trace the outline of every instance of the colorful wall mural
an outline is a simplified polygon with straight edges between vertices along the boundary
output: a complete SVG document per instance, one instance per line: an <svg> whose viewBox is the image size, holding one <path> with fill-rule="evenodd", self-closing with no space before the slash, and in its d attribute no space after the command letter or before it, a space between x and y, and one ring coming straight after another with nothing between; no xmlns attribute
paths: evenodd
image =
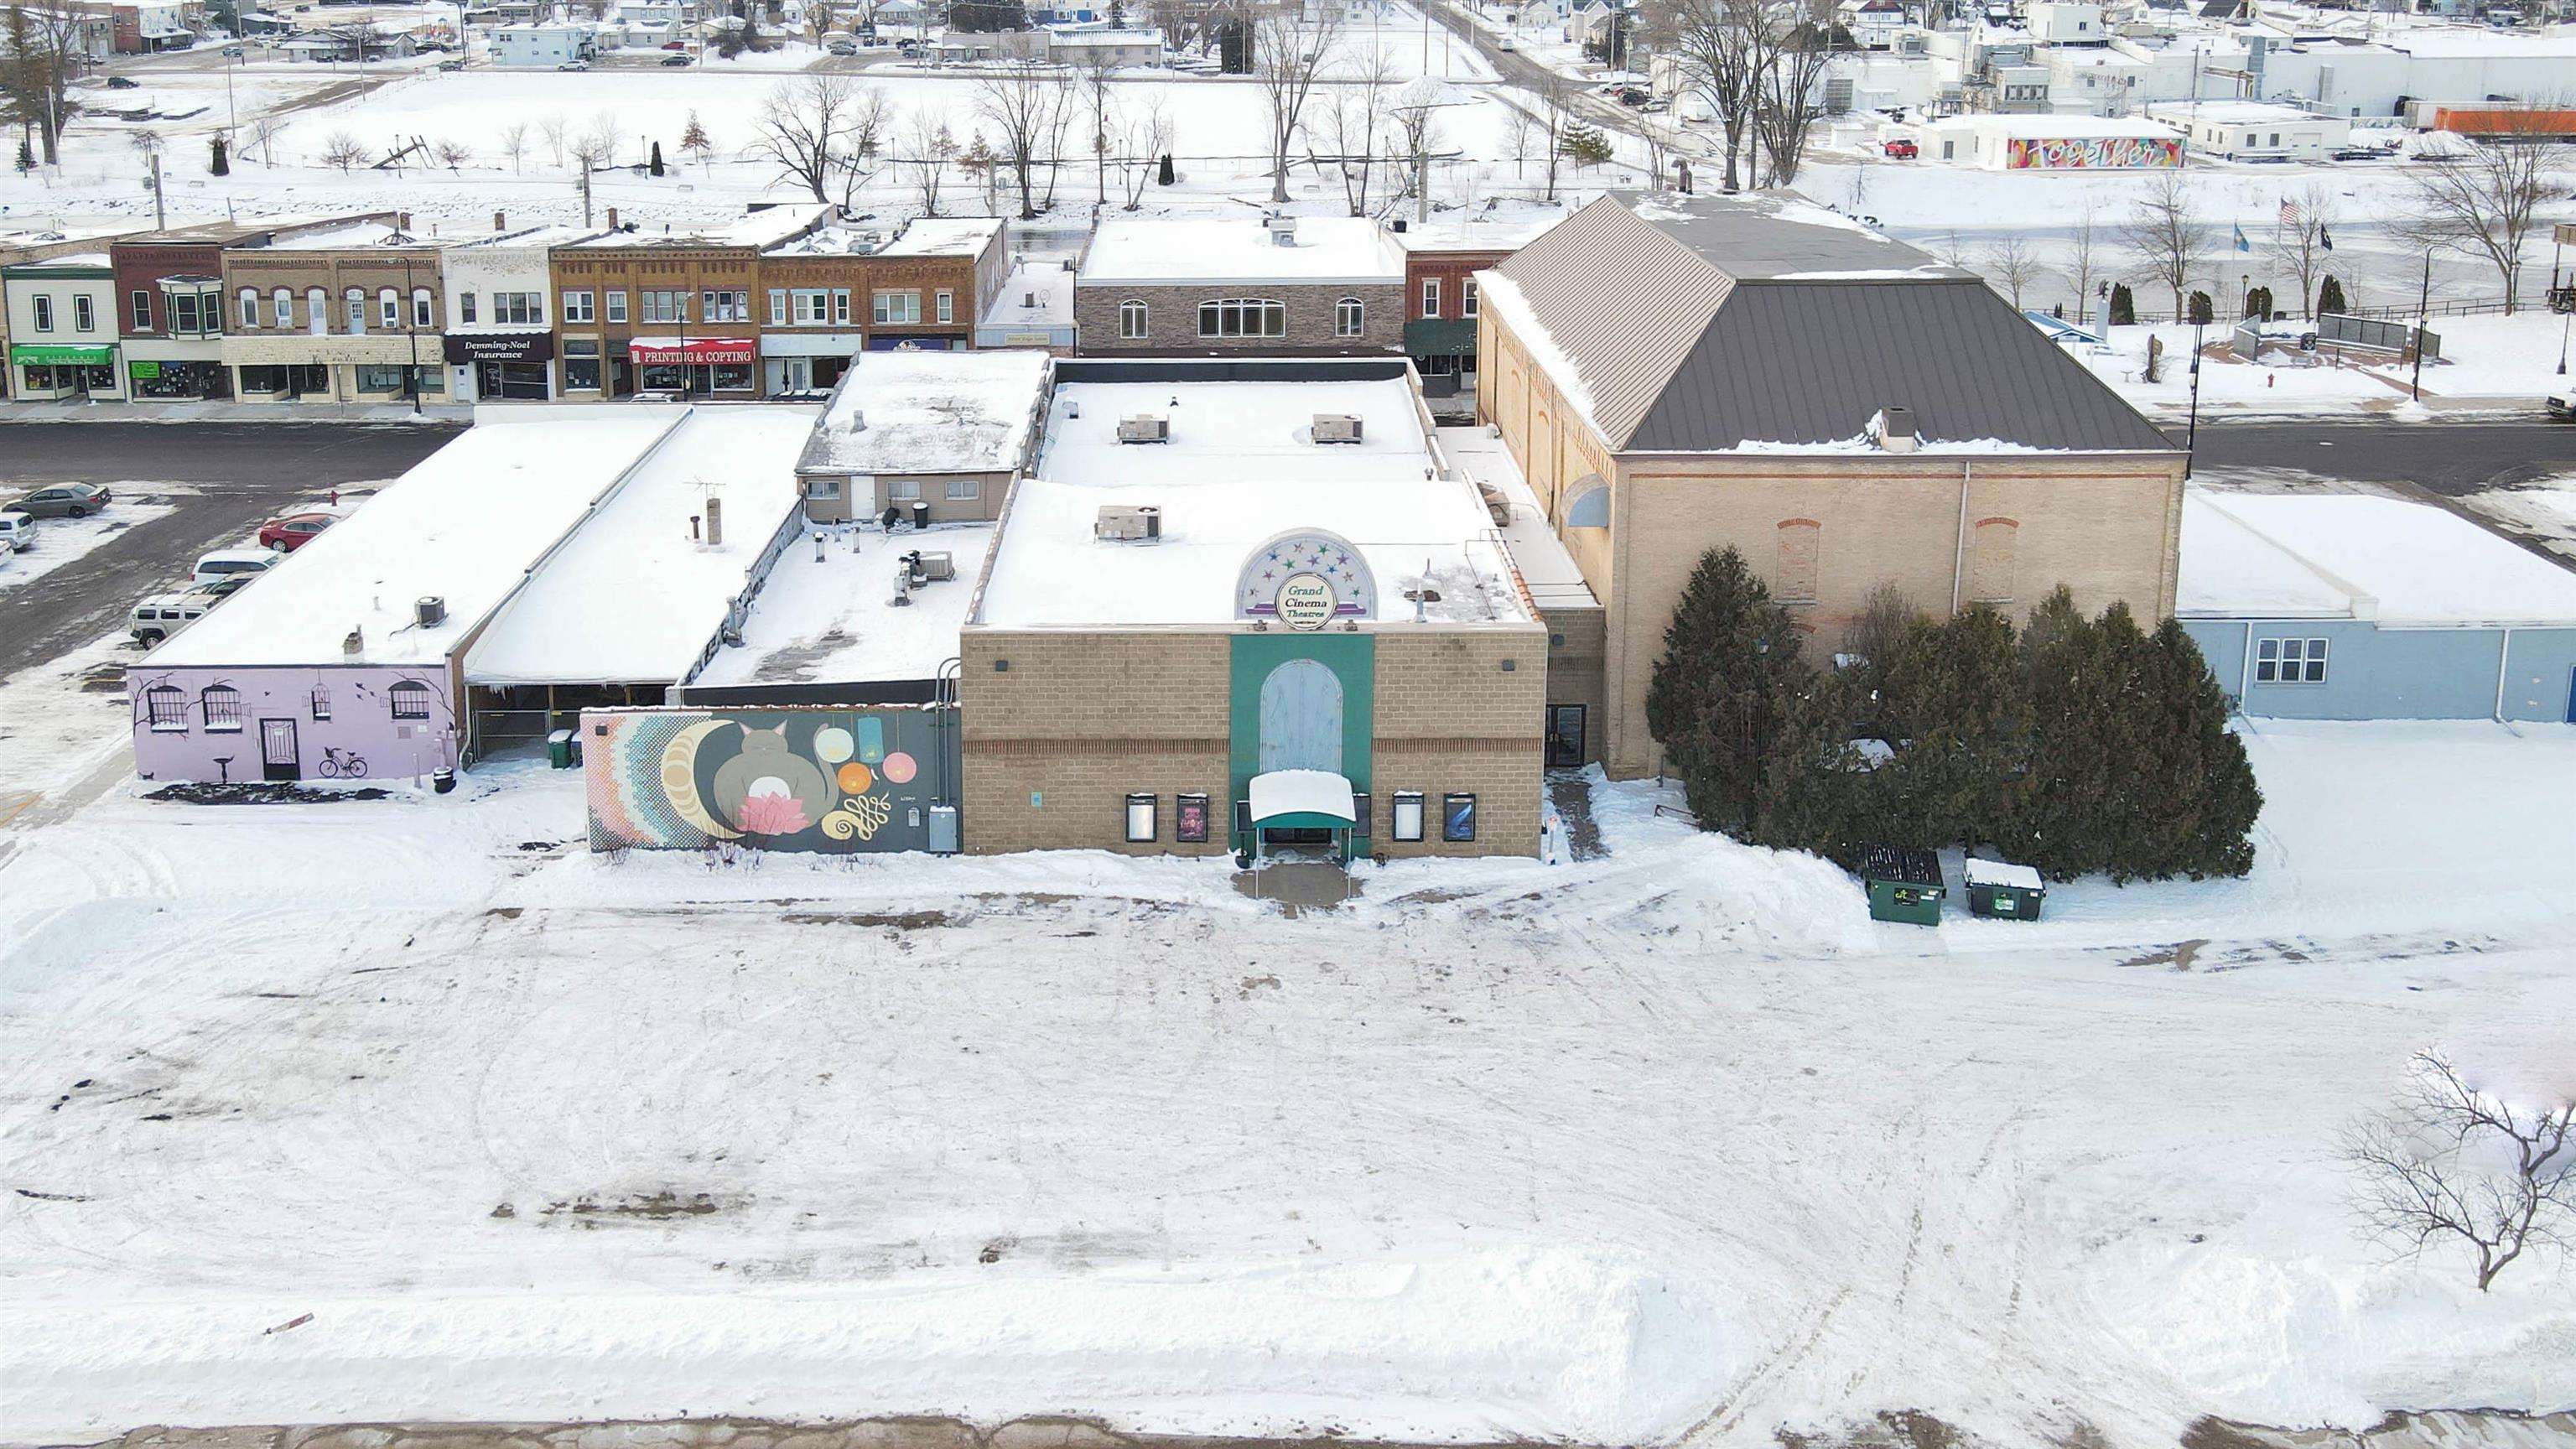
<svg viewBox="0 0 2576 1449"><path fill-rule="evenodd" d="M2127 137L2045 139L2011 138L2007 144L2006 169L2124 169L2173 168L2181 165L2182 143L2174 139Z"/></svg>
<svg viewBox="0 0 2576 1449"><path fill-rule="evenodd" d="M793 707L769 709L617 709L584 711L581 726L592 848L697 849L724 841L762 849L835 853L928 850L930 806L952 802L956 734L954 709Z"/></svg>

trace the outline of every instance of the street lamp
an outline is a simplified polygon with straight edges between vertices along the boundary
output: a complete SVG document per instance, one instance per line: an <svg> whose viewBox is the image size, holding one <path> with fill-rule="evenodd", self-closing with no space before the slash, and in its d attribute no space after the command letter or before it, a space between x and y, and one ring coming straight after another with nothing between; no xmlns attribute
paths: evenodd
<svg viewBox="0 0 2576 1449"><path fill-rule="evenodd" d="M2428 245L2425 251L2414 344L2414 353L2410 391L2411 399L2420 403L2420 382L2423 357L2423 341L2429 309L2429 292L2431 261L2434 248Z"/></svg>
<svg viewBox="0 0 2576 1449"><path fill-rule="evenodd" d="M407 248L403 260L405 279L404 295L401 301L405 321L410 362L406 376L406 384L416 417L424 412L421 394L421 374L418 343L418 300L414 289L413 256ZM405 237L407 247L411 238Z"/></svg>

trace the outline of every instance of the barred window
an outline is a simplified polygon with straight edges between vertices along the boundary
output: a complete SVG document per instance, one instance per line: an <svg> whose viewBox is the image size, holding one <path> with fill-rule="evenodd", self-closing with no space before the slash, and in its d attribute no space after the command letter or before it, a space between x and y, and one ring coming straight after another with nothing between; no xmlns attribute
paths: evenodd
<svg viewBox="0 0 2576 1449"><path fill-rule="evenodd" d="M201 702L207 729L211 731L238 732L243 728L240 694L233 687L221 685L206 686L201 692Z"/></svg>
<svg viewBox="0 0 2576 1449"><path fill-rule="evenodd" d="M152 730L184 732L188 726L185 690L169 685L153 686L145 692L149 726Z"/></svg>
<svg viewBox="0 0 2576 1449"><path fill-rule="evenodd" d="M389 690L392 718L398 720L425 720L430 718L431 691L427 685L417 681L406 680L395 683Z"/></svg>

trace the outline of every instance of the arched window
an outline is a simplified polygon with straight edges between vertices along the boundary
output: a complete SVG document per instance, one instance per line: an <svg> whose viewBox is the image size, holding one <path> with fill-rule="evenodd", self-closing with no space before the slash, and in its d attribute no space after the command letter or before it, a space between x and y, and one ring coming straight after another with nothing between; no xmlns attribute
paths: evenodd
<svg viewBox="0 0 2576 1449"><path fill-rule="evenodd" d="M392 718L398 720L426 720L430 718L431 691L428 685L419 681L403 680L392 685L388 692Z"/></svg>
<svg viewBox="0 0 2576 1449"><path fill-rule="evenodd" d="M1358 338L1365 329L1366 311L1364 303L1359 298L1346 296L1337 303L1335 315L1335 336L1342 338Z"/></svg>
<svg viewBox="0 0 2576 1449"><path fill-rule="evenodd" d="M398 329L402 325L400 295L393 287L383 287L379 293L379 313L382 326L388 330Z"/></svg>
<svg viewBox="0 0 2576 1449"><path fill-rule="evenodd" d="M1565 525L1570 528L1608 528L1611 522L1610 491L1598 474L1590 474L1575 483L1570 490L1565 509Z"/></svg>
<svg viewBox="0 0 2576 1449"><path fill-rule="evenodd" d="M367 331L366 299L362 289L352 287L345 290L344 295L347 331L353 335L363 334Z"/></svg>
<svg viewBox="0 0 2576 1449"><path fill-rule="evenodd" d="M328 327L327 293L321 287L309 288L306 297L308 331L314 335L326 334Z"/></svg>
<svg viewBox="0 0 2576 1449"><path fill-rule="evenodd" d="M413 326L425 328L435 326L435 317L431 291L426 288L415 288L412 294Z"/></svg>
<svg viewBox="0 0 2576 1449"><path fill-rule="evenodd" d="M1775 599L1784 603L1811 603L1817 599L1819 562L1820 524L1812 519L1794 518L1779 522L1772 590Z"/></svg>
<svg viewBox="0 0 2576 1449"><path fill-rule="evenodd" d="M1975 522L1967 597L1973 603L2000 604L2010 602L2014 593L2018 521L2010 518L1990 517Z"/></svg>
<svg viewBox="0 0 2576 1449"><path fill-rule="evenodd" d="M1142 299L1128 299L1121 302L1118 313L1119 337L1128 340L1140 340L1148 337L1148 306Z"/></svg>
<svg viewBox="0 0 2576 1449"><path fill-rule="evenodd" d="M207 730L221 732L239 732L243 727L243 721L240 694L235 688L225 685L210 685L201 690L201 704Z"/></svg>
<svg viewBox="0 0 2576 1449"><path fill-rule="evenodd" d="M272 292L273 314L273 325L281 330L293 327L292 293L288 288L278 287Z"/></svg>
<svg viewBox="0 0 2576 1449"><path fill-rule="evenodd" d="M240 323L245 330L256 329L260 326L260 299L258 291L254 288L244 287L239 293Z"/></svg>

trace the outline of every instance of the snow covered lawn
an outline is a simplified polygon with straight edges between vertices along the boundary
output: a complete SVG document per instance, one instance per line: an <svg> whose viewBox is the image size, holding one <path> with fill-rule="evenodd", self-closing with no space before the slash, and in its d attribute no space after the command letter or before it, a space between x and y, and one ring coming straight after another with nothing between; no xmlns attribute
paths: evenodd
<svg viewBox="0 0 2576 1449"><path fill-rule="evenodd" d="M106 511L82 519L48 518L35 520L28 548L14 553L0 549L0 591L20 587L84 556L122 531L174 511L174 505L157 501L134 501L134 491L150 485L121 482L108 485L113 499Z"/></svg>
<svg viewBox="0 0 2576 1449"><path fill-rule="evenodd" d="M1417 863L1371 872L1350 908L1288 919L1232 890L1225 865L1073 854L940 861L595 857L582 849L579 775L511 765L473 772L456 794L262 808L155 805L127 789L28 840L0 877L0 1436L57 1439L155 1422L1075 1410L1146 1428L1727 1443L1909 1406L2018 1442L2089 1420L2118 1443L2166 1442L2192 1414L2364 1424L2390 1405L2565 1406L2576 1394L2576 1297L2559 1262L2518 1267L2483 1297L2449 1257L2391 1266L2349 1236L2332 1134L2386 1095L2408 1050L2444 1044L2474 1071L2569 1072L2576 1027L2576 909L2557 866L2576 855L2576 729L2264 724L2250 742L2269 802L2253 878L2152 888L2058 887L2045 922L1871 926L1856 885L1821 862L1742 848L1655 815L1651 784L1600 790L1606 857L1579 865Z"/></svg>

